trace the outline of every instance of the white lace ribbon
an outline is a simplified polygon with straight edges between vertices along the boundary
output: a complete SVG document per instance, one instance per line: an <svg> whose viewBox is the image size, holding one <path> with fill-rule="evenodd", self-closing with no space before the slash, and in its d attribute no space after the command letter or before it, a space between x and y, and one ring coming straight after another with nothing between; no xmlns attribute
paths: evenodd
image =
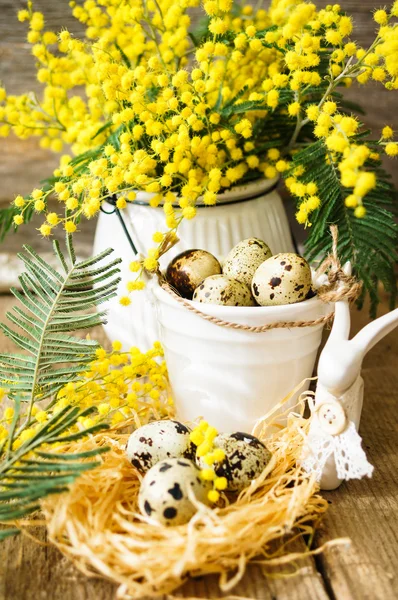
<svg viewBox="0 0 398 600"><path fill-rule="evenodd" d="M333 455L335 460L337 475L340 480L359 479L365 476L371 477L373 472L374 468L368 461L366 455L361 446L362 440L357 431L354 423L351 420L344 431L337 435L327 434L321 431L312 430L308 437L304 455L301 461L302 467L309 473L315 473L318 481L320 480L328 458Z"/></svg>
<svg viewBox="0 0 398 600"><path fill-rule="evenodd" d="M353 385L342 397L337 398L325 389L318 386L315 400L310 407L312 412L310 429L302 455L301 466L309 473L315 473L316 479L320 480L329 459L333 457L338 478L342 480L359 479L365 476L371 477L373 472L374 468L368 461L362 446L362 441L355 424L350 418L355 418L355 414L358 410L358 404L362 402L362 396L363 380L359 377Z"/></svg>

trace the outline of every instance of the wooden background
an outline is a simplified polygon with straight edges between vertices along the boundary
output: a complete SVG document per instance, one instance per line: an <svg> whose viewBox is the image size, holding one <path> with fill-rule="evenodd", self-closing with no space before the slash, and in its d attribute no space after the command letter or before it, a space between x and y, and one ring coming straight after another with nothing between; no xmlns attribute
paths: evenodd
<svg viewBox="0 0 398 600"><path fill-rule="evenodd" d="M40 92L41 85L35 79L34 59L30 53L30 46L26 41L26 23L19 23L16 18L17 11L25 6L25 0L0 0L0 79L6 87L9 93L22 93L30 90ZM40 149L36 139L22 141L12 137L7 139L0 138L0 150L1 154L0 167L0 202L7 202L19 193L26 194L54 169L57 163L57 157L47 150ZM398 126L397 107L397 93L387 91L379 84L373 83L364 88L356 87L348 91L349 97L360 102L367 112L366 123L378 137L380 129L387 123ZM373 38L375 25L370 14L378 3L374 0L346 0L343 4L346 11L353 16L356 29L354 38L360 44L366 46ZM44 13L48 26L58 31L65 27L78 34L82 31L82 27L71 15L67 0L34 0L34 8ZM398 183L398 171L394 162L389 161L388 168L391 173L395 170L395 179ZM316 3L320 6L328 4L327 0L320 0Z"/></svg>

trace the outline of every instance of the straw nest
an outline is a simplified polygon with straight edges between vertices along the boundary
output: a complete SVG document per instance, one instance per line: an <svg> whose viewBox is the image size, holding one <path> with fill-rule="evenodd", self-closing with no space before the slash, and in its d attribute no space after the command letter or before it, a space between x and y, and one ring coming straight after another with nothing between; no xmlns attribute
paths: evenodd
<svg viewBox="0 0 398 600"><path fill-rule="evenodd" d="M80 570L89 575L100 575L119 584L119 598L128 594L136 598L148 595L170 593L183 583L189 574L197 576L212 573L219 574L222 591L230 590L243 575L247 564L252 559L271 567L284 565L300 557L289 543L303 533L312 534L318 520L327 508L327 501L317 494L318 487L313 477L306 476L297 464L310 422L298 414L290 414L286 427L275 431L270 435L266 425L260 425L254 433L266 443L273 454L271 461L259 478L236 498L223 498L223 506L213 509L200 505L198 511L188 524L175 527L156 526L139 514L137 504L140 476L125 457L124 448L129 434L117 428L73 446L75 452L105 445L110 446L110 451L100 457L100 466L83 474L64 495L50 497L43 502L43 509L47 522L49 538Z"/></svg>

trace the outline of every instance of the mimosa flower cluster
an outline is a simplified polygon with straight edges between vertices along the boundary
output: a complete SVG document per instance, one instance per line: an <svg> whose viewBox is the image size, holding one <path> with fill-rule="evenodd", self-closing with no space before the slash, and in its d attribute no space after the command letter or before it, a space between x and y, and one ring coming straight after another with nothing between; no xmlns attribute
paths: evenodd
<svg viewBox="0 0 398 600"><path fill-rule="evenodd" d="M208 499L215 504L220 498L220 491L227 490L228 482L225 476L218 476L212 466L216 463L222 463L226 457L224 450L220 448L215 447L214 441L218 434L218 430L202 419L199 424L194 428L190 434L190 439L197 447L196 456L202 459L204 463L209 466L201 469L200 475L203 480L211 482L213 487L208 493Z"/></svg>
<svg viewBox="0 0 398 600"><path fill-rule="evenodd" d="M163 351L159 342L155 342L153 348L144 354L136 348L131 348L129 352L123 352L120 342L115 341L111 352L107 353L103 348L98 349L96 360L89 364L88 368L80 380L66 384L58 393L55 399L45 406L38 402L33 407L29 423L25 425L20 434L13 442L13 450L17 449L37 432L54 415L68 406L76 406L81 409L96 407L96 412L89 416L82 418L81 422L66 432L67 435L74 433L80 428L86 430L103 421L113 426L131 418L137 427L153 419L159 419L170 416L173 411L173 402L169 393L166 364L162 359ZM4 412L0 425L0 444L5 443L14 415L14 408L8 407ZM0 399L7 394L7 381L1 381Z"/></svg>
<svg viewBox="0 0 398 600"><path fill-rule="evenodd" d="M86 28L84 39L76 39L66 30L57 33L47 29L43 15L34 10L30 1L17 17L28 25L28 39L38 66L37 78L45 86L42 98L27 94L13 96L0 89L0 135L7 136L11 131L22 138L39 135L41 146L59 152L71 148L72 155L64 154L48 185L34 190L28 197L16 196L14 224L21 225L33 210L45 216L39 232L47 238L57 225L74 234L82 217L94 218L106 198L117 193L117 208L123 210L142 191L152 207L163 206L165 218L164 231L154 232L154 246L141 264L132 264L132 272L156 271L164 237L176 232L182 220L195 218L197 204L214 205L219 194L237 184L261 178L272 179L283 173L290 191L298 200L297 221L309 227L323 204L317 181L307 181L305 165L291 164L296 151L321 141L347 195L343 202L359 219L367 216L363 200L376 187L376 169L383 153L395 158L398 152L392 129L387 124L375 142L363 136L362 123L345 108L344 97L334 92L357 81L361 86L372 80L390 90L398 90L398 2L373 14L377 33L369 49L357 46L352 21L337 3L319 11L314 3L295 0L272 0L269 10L237 5L230 0L205 0L202 7L208 19L207 32L191 35L189 10L199 4L199 0L122 0L87 0L81 5L70 1L73 14ZM143 286L139 280L129 282L128 293ZM48 201L54 195L59 207L53 210ZM121 303L131 302L127 294Z"/></svg>

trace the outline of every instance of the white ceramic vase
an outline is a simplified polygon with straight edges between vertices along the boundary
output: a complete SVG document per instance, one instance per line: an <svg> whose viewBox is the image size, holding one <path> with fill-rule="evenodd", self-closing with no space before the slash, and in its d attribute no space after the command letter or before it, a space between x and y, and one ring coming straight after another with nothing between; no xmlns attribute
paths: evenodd
<svg viewBox="0 0 398 600"><path fill-rule="evenodd" d="M179 253L190 248L206 249L219 258L226 255L235 244L246 238L254 236L266 241L274 253L294 251L289 225L281 198L275 188L276 180L266 180L239 186L219 196L217 206L199 206L196 217L192 220L183 222L178 231L180 242L161 258L161 267L165 268L170 260ZM119 303L119 299L115 298L108 303L108 315L105 330L111 340L120 340L125 350L135 345L145 352L159 336L157 324L152 302L148 291L134 293L130 307L122 307ZM125 223L138 252L145 255L148 249L154 246L152 236L155 231L166 231L165 219L162 207L154 208L147 206L151 195L140 191L135 201L122 212ZM94 254L110 247L114 249L115 255L122 258L122 281L119 287L119 296L124 294L127 281L132 280L132 274L129 270L129 264L135 258L132 249L117 215L100 213L94 244Z"/></svg>
<svg viewBox="0 0 398 600"><path fill-rule="evenodd" d="M153 282L152 287L156 302L160 331L160 339L164 348L172 392L176 404L177 416L184 421L191 421L201 415L220 431L252 431L256 421L265 415L306 378L311 377L322 334L323 324L297 328L278 328L259 333L223 327L205 320L183 306L157 284ZM224 320L251 326L259 326L280 321L312 321L329 313L333 307L322 302L317 296L309 300L289 305L265 307L229 307L195 303L201 311ZM293 405L302 389L290 401L289 406Z"/></svg>

